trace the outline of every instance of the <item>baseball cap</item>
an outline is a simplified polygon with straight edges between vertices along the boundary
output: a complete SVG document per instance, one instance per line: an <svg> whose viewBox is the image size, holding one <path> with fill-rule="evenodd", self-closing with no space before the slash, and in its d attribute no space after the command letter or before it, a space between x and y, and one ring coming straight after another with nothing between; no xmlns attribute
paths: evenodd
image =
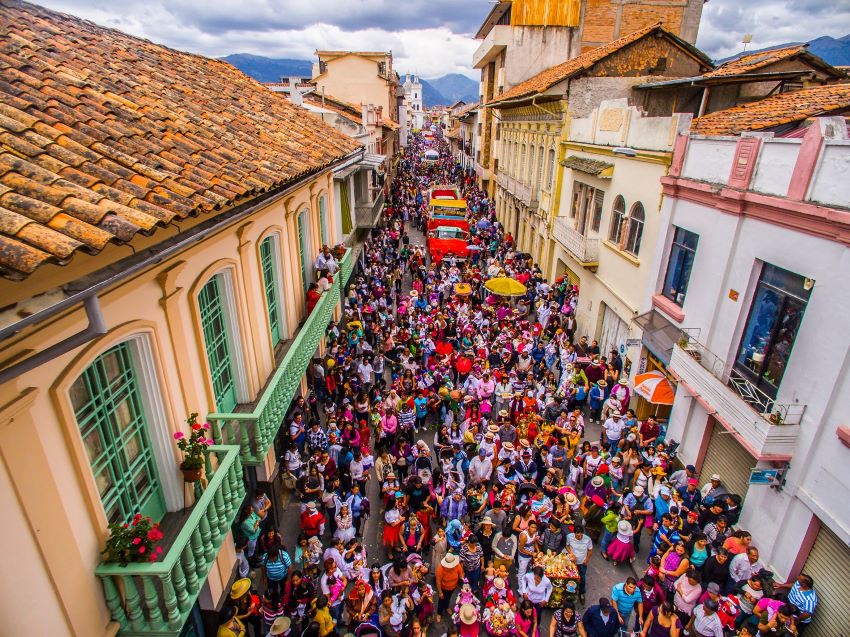
<svg viewBox="0 0 850 637"><path fill-rule="evenodd" d="M601 610L607 610L611 608L611 603L609 599L605 597L603 597L599 599L599 604L598 604Z"/></svg>
<svg viewBox="0 0 850 637"><path fill-rule="evenodd" d="M690 472L694 473L696 472L696 468L694 465L690 464L686 466L686 470Z"/></svg>

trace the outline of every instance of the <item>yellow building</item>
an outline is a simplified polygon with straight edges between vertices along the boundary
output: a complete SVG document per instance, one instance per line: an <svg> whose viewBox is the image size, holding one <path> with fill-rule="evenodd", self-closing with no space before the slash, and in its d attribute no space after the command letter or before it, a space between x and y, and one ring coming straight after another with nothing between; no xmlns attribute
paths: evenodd
<svg viewBox="0 0 850 637"><path fill-rule="evenodd" d="M222 62L180 52L25 3L0 7L0 25L7 36L0 104L0 402L0 507L7 550L0 587L4 635L188 635L206 611L214 611L233 578L234 548L230 528L245 498L244 467L253 481L270 481L277 470L273 444L277 428L335 309L352 263L343 258L342 271L309 316L305 315L305 289L314 276L313 261L321 244L334 244L340 232L333 214L333 171L360 161L364 147ZM104 564L100 560L110 522L125 522L137 512L162 522L165 550L154 563ZM193 411L211 423L214 440L200 483L185 483L173 438Z"/></svg>

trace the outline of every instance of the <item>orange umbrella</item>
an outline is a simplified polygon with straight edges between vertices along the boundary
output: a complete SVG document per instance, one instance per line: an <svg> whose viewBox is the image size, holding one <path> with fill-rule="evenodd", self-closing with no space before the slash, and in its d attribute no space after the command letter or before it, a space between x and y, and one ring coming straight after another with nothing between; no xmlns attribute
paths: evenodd
<svg viewBox="0 0 850 637"><path fill-rule="evenodd" d="M675 390L667 378L661 371L655 370L643 374L639 374L635 377L634 390L636 393L652 404L669 405L673 405L675 394Z"/></svg>

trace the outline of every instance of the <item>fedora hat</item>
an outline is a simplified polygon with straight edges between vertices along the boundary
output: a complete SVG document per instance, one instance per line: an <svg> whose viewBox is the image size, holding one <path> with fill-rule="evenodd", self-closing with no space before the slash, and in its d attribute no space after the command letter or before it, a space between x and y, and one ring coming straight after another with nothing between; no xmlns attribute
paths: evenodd
<svg viewBox="0 0 850 637"><path fill-rule="evenodd" d="M276 618L270 629L269 634L272 635L282 635L286 634L289 630L291 625L291 618L283 616Z"/></svg>
<svg viewBox="0 0 850 637"><path fill-rule="evenodd" d="M458 555L451 553L447 553L441 561L441 565L447 568L452 568L457 565L460 561Z"/></svg>
<svg viewBox="0 0 850 637"><path fill-rule="evenodd" d="M504 442L502 446L505 450L512 452L514 451L514 445L510 442Z"/></svg>
<svg viewBox="0 0 850 637"><path fill-rule="evenodd" d="M631 537L634 532L632 527L630 523L626 520L622 520L618 522L617 530L619 534L624 536Z"/></svg>
<svg viewBox="0 0 850 637"><path fill-rule="evenodd" d="M620 378L618 382L621 385L627 386L629 382L627 378Z"/></svg>

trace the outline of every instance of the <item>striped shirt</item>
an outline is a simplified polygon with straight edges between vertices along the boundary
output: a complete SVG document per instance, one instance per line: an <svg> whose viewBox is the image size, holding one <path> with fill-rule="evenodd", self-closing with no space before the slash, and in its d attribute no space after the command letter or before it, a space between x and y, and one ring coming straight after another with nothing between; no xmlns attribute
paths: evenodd
<svg viewBox="0 0 850 637"><path fill-rule="evenodd" d="M413 427L416 417L415 412L412 410L408 411L403 411L398 414L398 420L399 426L403 429L409 429Z"/></svg>
<svg viewBox="0 0 850 637"><path fill-rule="evenodd" d="M721 620L716 612L709 615L706 614L703 605L697 605L693 612L694 621L692 634L694 632L703 637L724 637L724 632Z"/></svg>
<svg viewBox="0 0 850 637"><path fill-rule="evenodd" d="M799 582L795 582L788 594L788 602L792 604L802 611L807 613L811 616L805 620L803 620L799 623L806 624L811 622L819 600L814 589L805 591L800 588Z"/></svg>

